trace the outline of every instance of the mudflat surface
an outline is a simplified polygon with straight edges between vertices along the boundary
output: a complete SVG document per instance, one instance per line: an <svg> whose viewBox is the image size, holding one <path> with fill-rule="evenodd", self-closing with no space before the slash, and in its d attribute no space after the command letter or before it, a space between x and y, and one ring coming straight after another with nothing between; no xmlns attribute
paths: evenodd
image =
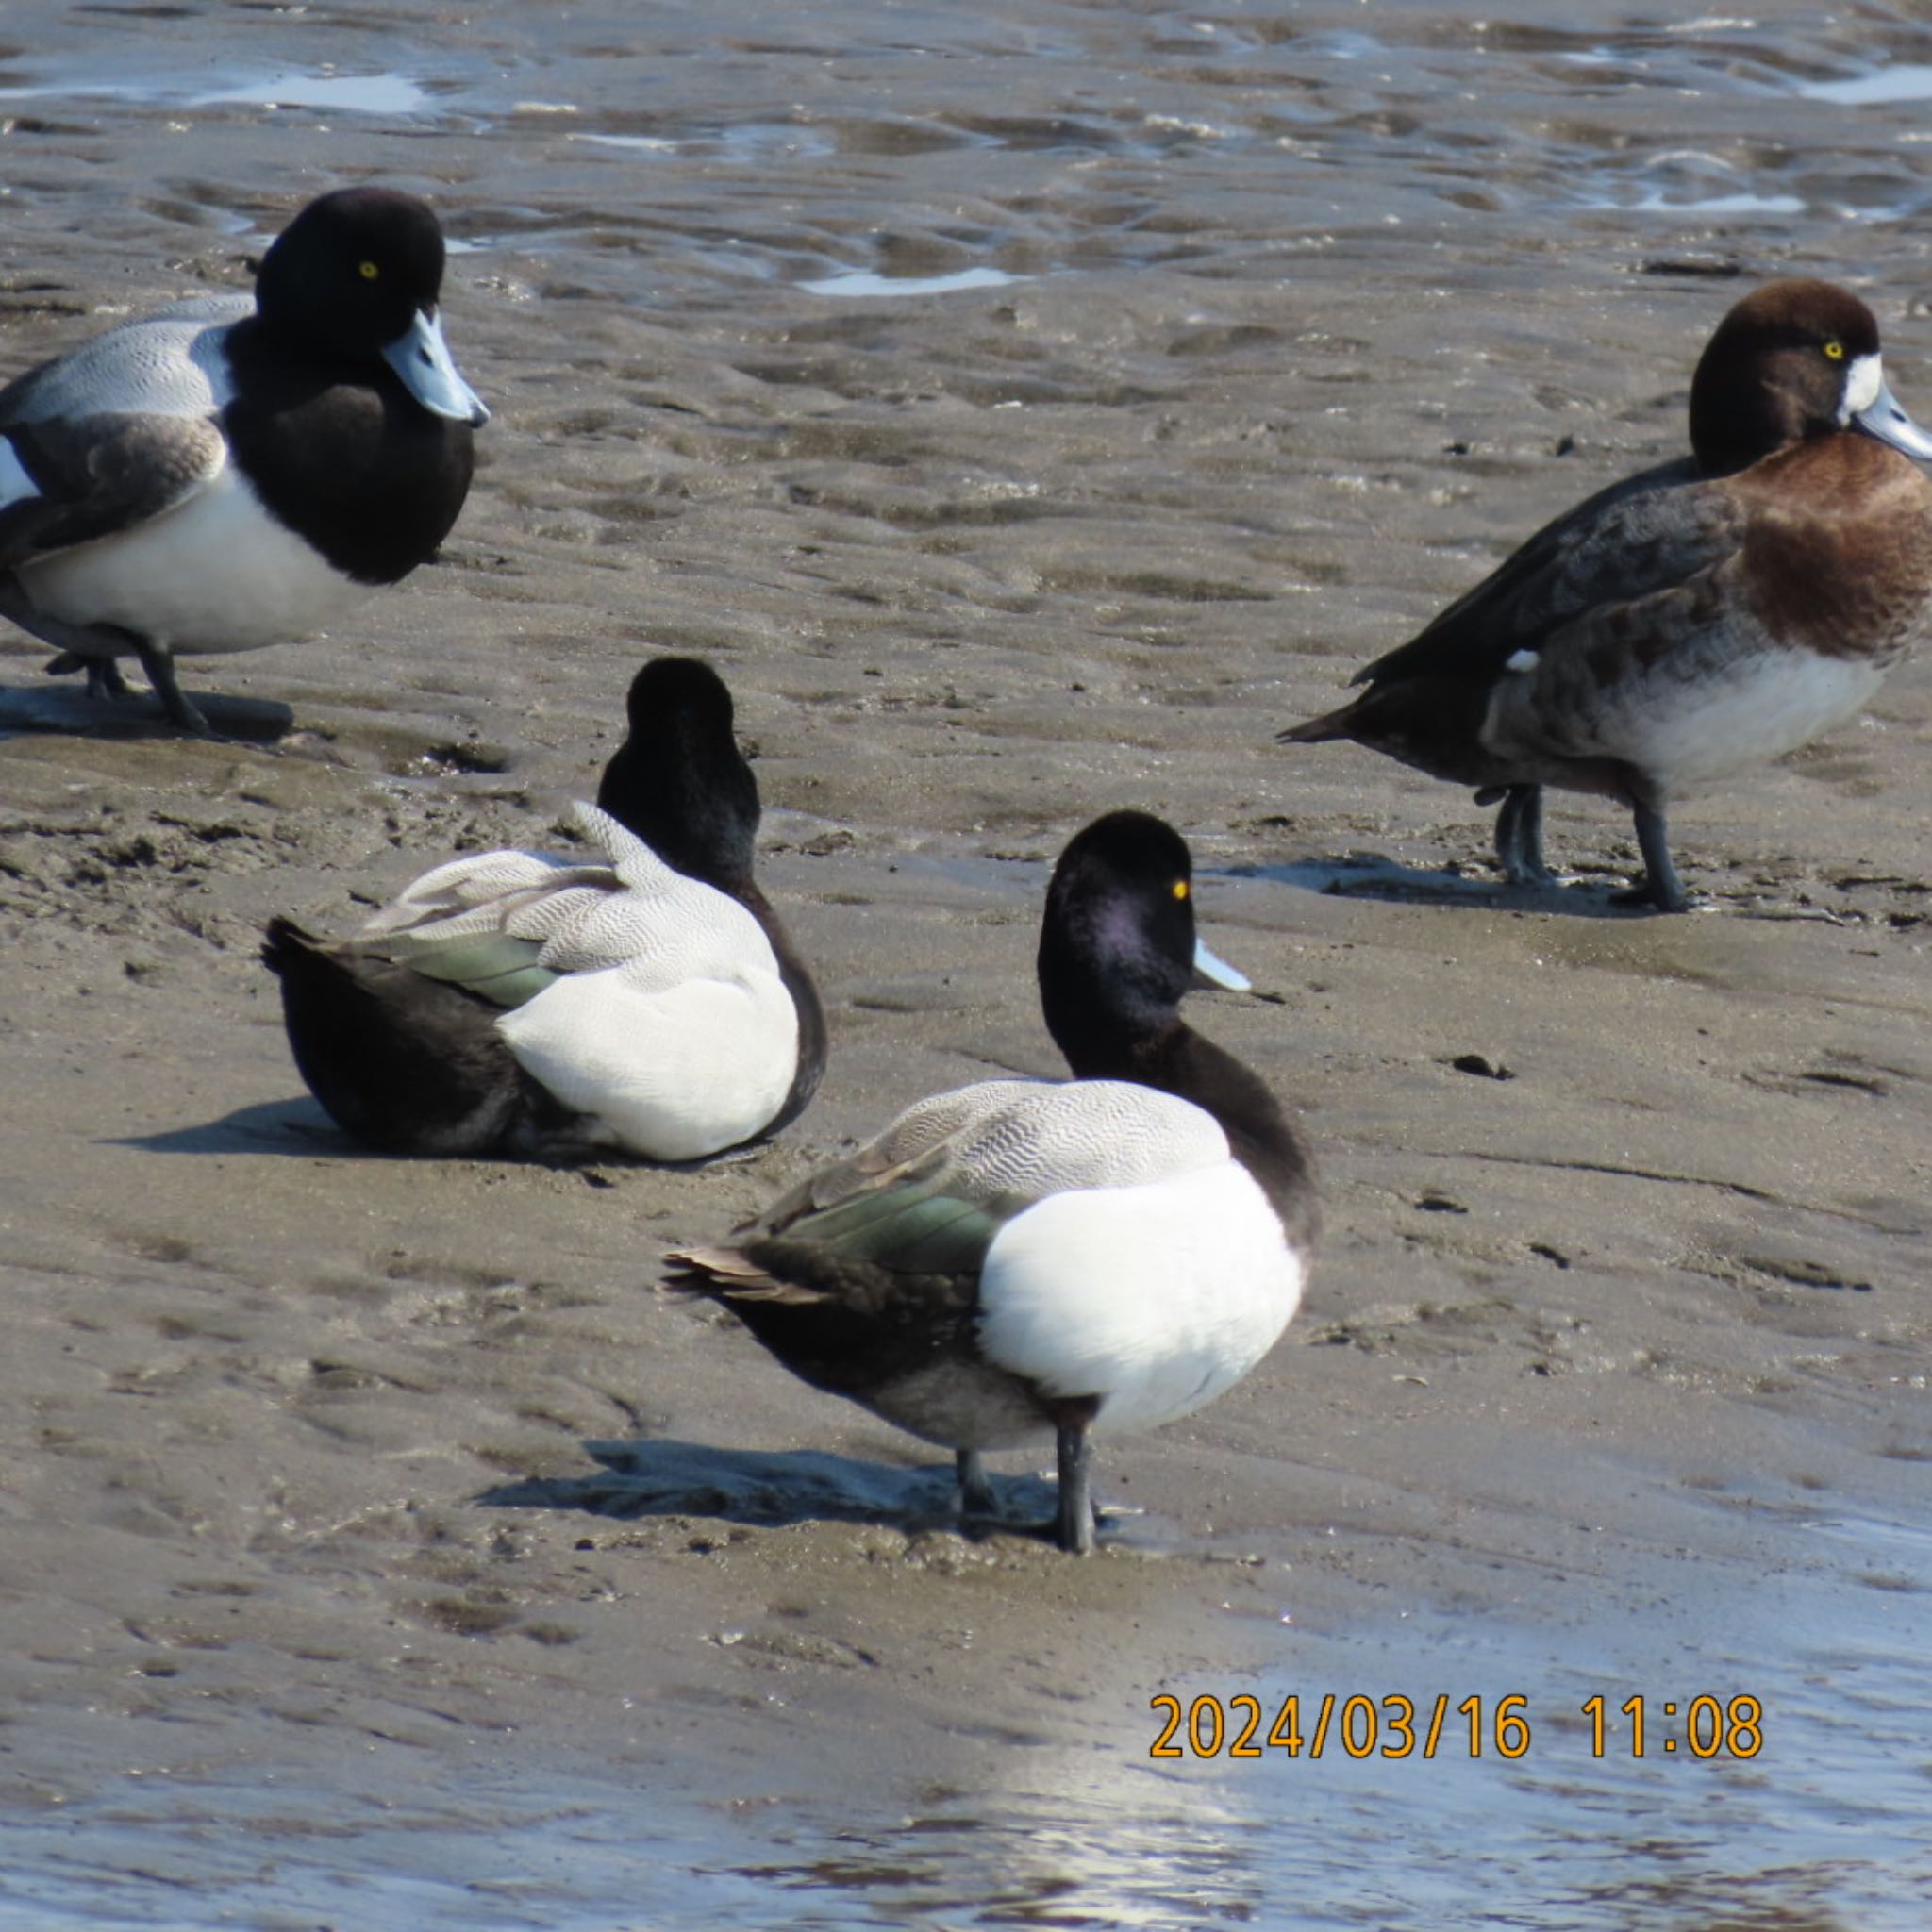
<svg viewBox="0 0 1932 1932"><path fill-rule="evenodd" d="M1353 748L1274 743L1560 506L1681 447L1687 375L1708 327L1752 278L1790 270L1852 279L1878 311L1900 399L1932 421L1917 29L1713 22L1685 32L1471 24L1433 7L1189 16L1122 7L734 8L734 19L506 8L76 9L15 0L0 27L8 247L0 273L0 374L244 265L308 194L371 176L432 194L454 238L446 333L494 417L468 508L440 560L331 638L186 666L230 740L183 742L134 708L104 718L13 636L0 663L0 1830L22 1833L12 1883L83 1924L137 1907L158 1843L243 1923L258 1898L207 1835L280 1786L325 1794L332 1853L272 1816L290 1870L361 1874L361 1924L387 1924L368 1808L383 1791L485 1866L540 1795L583 1841L468 1923L614 1924L592 1880L643 1844L661 1886L651 1924L1065 1923L1276 1911L1291 1875L1310 1924L1485 1898L1464 1851L1539 1924L1905 1925L1923 1874L1927 1413L1932 669L1902 668L1866 717L1674 817L1694 916L1629 917L1607 899L1636 863L1627 822L1596 801L1551 800L1557 894L1501 890L1470 799ZM664 1247L714 1236L914 1096L997 1072L1054 1073L1030 974L1045 869L1073 829L1127 804L1170 816L1194 844L1206 935L1267 997L1198 996L1191 1016L1297 1105L1321 1154L1329 1230L1304 1311L1267 1364L1207 1414L1103 1453L1100 1493L1124 1508L1093 1561L949 1526L941 1457L784 1375L728 1318L653 1291ZM300 1088L256 943L274 912L331 932L451 852L554 841L563 806L592 791L637 663L664 649L703 654L732 685L767 807L762 870L826 996L834 1057L818 1102L777 1143L698 1172L382 1160L348 1148ZM1150 1763L1151 1697L1526 1693L1538 1741L1514 1771ZM1619 1783L1576 1715L1589 1694L1763 1698L1767 1754ZM53 1827L85 1812L97 1848L77 1868Z"/></svg>

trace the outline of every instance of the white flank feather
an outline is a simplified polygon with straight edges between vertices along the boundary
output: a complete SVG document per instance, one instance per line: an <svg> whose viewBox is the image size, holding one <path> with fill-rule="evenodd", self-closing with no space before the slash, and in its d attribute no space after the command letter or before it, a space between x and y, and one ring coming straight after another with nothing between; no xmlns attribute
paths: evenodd
<svg viewBox="0 0 1932 1932"><path fill-rule="evenodd" d="M1663 675L1627 680L1603 692L1587 718L1560 717L1560 755L1570 759L1599 756L1631 763L1675 795L1783 756L1859 710L1880 688L1886 671L1867 658L1828 657L1804 650L1766 648L1740 658L1697 680ZM1485 744L1509 758L1535 761L1554 733L1538 707L1550 701L1533 676L1498 683L1482 735Z"/></svg>
<svg viewBox="0 0 1932 1932"><path fill-rule="evenodd" d="M982 1270L980 1347L987 1359L1054 1394L1100 1396L1095 1429L1134 1430L1157 1426L1205 1407L1246 1374L1274 1344L1299 1304L1304 1271L1263 1191L1245 1169L1226 1155L1217 1166L1136 1187L1081 1190L1056 1194L1024 1211L996 1235Z"/></svg>
<svg viewBox="0 0 1932 1932"><path fill-rule="evenodd" d="M307 636L328 627L371 596L373 588L346 579L299 538L270 517L253 490L233 464L225 463L175 508L125 530L29 560L18 568L20 578L37 608L73 625L112 625L199 655L246 650ZM222 559L220 571L209 571L210 558Z"/></svg>
<svg viewBox="0 0 1932 1932"><path fill-rule="evenodd" d="M763 933L751 923L769 965L744 960L727 976L690 978L675 984L640 984L630 966L568 974L496 1023L519 1061L560 1101L604 1124L612 1141L658 1159L691 1159L713 1154L753 1135L778 1112L797 1068L797 1015Z"/></svg>

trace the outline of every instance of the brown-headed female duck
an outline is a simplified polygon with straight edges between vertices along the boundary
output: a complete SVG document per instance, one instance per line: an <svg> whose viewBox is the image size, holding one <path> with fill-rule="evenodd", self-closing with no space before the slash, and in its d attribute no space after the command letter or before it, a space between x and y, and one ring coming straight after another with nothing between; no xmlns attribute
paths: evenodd
<svg viewBox="0 0 1932 1932"><path fill-rule="evenodd" d="M1357 674L1366 691L1346 706L1281 733L1283 742L1351 739L1436 776L1477 788L1478 803L1501 802L1495 851L1511 884L1548 882L1540 839L1543 785L1614 797L1631 808L1646 874L1622 900L1676 912L1690 904L1669 852L1667 811L1675 797L1795 749L1857 711L1932 625L1932 484L1918 462L1932 459L1932 440L1897 405L1883 377L1877 323L1859 298L1825 281L1790 277L1762 286L1730 309L1707 345L1693 377L1689 419L1693 454L1614 484L1543 528L1413 639Z"/></svg>

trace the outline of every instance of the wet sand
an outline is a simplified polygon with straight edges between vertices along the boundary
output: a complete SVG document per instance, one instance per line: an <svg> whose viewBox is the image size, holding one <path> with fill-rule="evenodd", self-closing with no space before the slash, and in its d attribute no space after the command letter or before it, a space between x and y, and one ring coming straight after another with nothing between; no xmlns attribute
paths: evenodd
<svg viewBox="0 0 1932 1932"><path fill-rule="evenodd" d="M261 1768L325 1790L581 1775L697 1807L724 1840L825 1812L828 1765L851 1818L937 1814L966 1793L1119 1830L1208 1776L1148 1766L1156 1692L1528 1693L1554 1715L1530 1766L1579 1775L1577 1693L1757 1692L1861 1735L1816 1677L1836 1618L1894 1663L1926 1632L1928 1033L1932 666L1897 672L1866 719L1674 817L1692 917L1629 917L1607 903L1636 859L1627 822L1595 801L1552 799L1550 851L1578 882L1540 897L1493 883L1486 811L1360 750L1274 744L1559 505L1680 447L1689 367L1745 276L1853 272L1878 311L1900 399L1932 419L1932 345L1920 230L1871 208L1845 259L1832 198L1902 192L1911 114L1709 93L1713 154L1798 211L1675 220L1557 205L1581 153L1614 199L1674 141L1673 42L1635 40L1587 100L1563 64L1597 43L1498 28L1493 99L1462 88L1466 31L1418 13L1393 53L1343 45L1354 15L1231 48L1176 15L908 16L924 57L788 46L778 19L666 48L623 20L573 13L540 54L508 8L456 23L406 3L368 15L239 23L231 63L415 77L408 112L201 102L209 21L192 8L101 25L88 71L186 75L168 99L89 96L59 9L10 9L0 66L10 174L0 371L206 281L230 285L292 205L366 174L432 193L459 243L445 301L451 346L495 410L470 504L441 560L331 639L187 665L184 688L234 698L229 742L97 716L12 636L0 648L0 925L9 967L0 1154L4 1574L0 1581L0 1774L16 1824L156 1788L232 1790ZM728 1318L653 1291L663 1248L713 1236L913 1096L995 1072L1055 1073L1030 975L1045 867L1080 823L1125 804L1169 815L1194 843L1208 937L1267 997L1198 996L1191 1016L1296 1103L1322 1158L1329 1231L1306 1307L1269 1362L1208 1413L1103 1453L1099 1492L1124 1507L1093 1561L950 1528L940 1457L780 1373ZM273 912L333 932L442 855L546 841L616 741L630 672L658 650L699 652L730 682L767 805L762 869L826 995L834 1055L819 1101L779 1142L700 1172L383 1160L350 1150L300 1089L255 944ZM980 266L1011 279L881 299L812 291L838 271L945 278ZM1752 145L1771 114L1815 117L1806 149ZM1522 139L1511 162L1477 147L1499 115ZM1893 1525L1895 1545L1832 1539L1845 1523Z"/></svg>

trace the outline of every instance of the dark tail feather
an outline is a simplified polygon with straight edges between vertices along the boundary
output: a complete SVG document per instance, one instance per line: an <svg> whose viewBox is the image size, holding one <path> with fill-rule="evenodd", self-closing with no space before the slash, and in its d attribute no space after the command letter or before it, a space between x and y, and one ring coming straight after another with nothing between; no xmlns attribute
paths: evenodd
<svg viewBox="0 0 1932 1932"><path fill-rule="evenodd" d="M302 970L303 956L320 950L318 941L291 920L276 915L269 923L259 956L262 963L280 977Z"/></svg>
<svg viewBox="0 0 1932 1932"><path fill-rule="evenodd" d="M1350 715L1356 707L1352 704L1278 732L1276 742L1315 743L1351 737Z"/></svg>
<svg viewBox="0 0 1932 1932"><path fill-rule="evenodd" d="M280 980L286 1027L296 1065L314 1096L345 1132L367 1144L389 1151L429 1154L479 1153L498 1147L533 1103L532 1085L493 1026L494 1008L454 987L431 980L379 957L320 943L291 921L278 916L268 924L260 958Z"/></svg>

